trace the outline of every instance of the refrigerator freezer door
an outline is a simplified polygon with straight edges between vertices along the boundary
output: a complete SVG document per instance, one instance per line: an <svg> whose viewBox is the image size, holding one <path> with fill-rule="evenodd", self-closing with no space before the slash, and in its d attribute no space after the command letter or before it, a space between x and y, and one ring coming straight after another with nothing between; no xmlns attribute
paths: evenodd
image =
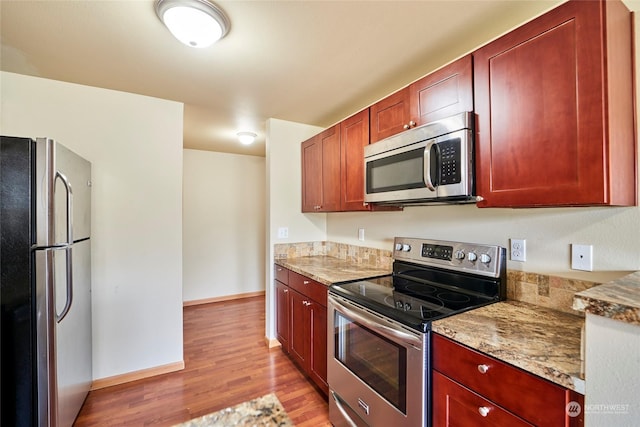
<svg viewBox="0 0 640 427"><path fill-rule="evenodd" d="M67 244L90 237L91 169L91 164L62 145L50 139L38 138L35 145L35 174L36 192L35 196L36 210L36 247L47 247Z"/></svg>
<svg viewBox="0 0 640 427"><path fill-rule="evenodd" d="M90 265L90 240L87 239L70 247L50 248L35 251L36 263L36 306L38 338L38 380L39 424L57 427L71 427L82 405L91 385L92 377L92 353ZM66 316L60 316L69 300L69 286L71 282L73 297ZM72 256L72 263L68 262L68 256ZM73 271L67 270L70 265Z"/></svg>

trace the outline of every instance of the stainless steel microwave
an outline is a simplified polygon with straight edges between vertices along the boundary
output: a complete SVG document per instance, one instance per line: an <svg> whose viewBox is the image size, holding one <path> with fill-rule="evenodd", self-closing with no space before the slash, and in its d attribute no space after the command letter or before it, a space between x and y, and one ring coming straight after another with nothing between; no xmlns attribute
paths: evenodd
<svg viewBox="0 0 640 427"><path fill-rule="evenodd" d="M411 129L367 146L364 151L365 194L364 198L365 202L372 203L404 205L439 203L467 203L476 202L474 174L473 113L465 112Z"/></svg>

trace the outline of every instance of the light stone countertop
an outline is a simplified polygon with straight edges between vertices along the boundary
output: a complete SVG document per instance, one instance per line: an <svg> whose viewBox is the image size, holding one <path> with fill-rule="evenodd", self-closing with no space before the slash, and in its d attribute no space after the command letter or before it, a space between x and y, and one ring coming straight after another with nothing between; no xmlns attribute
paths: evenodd
<svg viewBox="0 0 640 427"><path fill-rule="evenodd" d="M582 317L518 301L505 301L478 308L450 317L432 322L432 330L455 341L579 393L585 394L585 383L581 375L581 332L584 322Z"/></svg>
<svg viewBox="0 0 640 427"><path fill-rule="evenodd" d="M184 423L175 425L174 427L227 427L231 426L240 427L292 427L294 426L278 399L274 394L270 394L233 406L205 416L193 419Z"/></svg>
<svg viewBox="0 0 640 427"><path fill-rule="evenodd" d="M640 325L640 271L630 274L621 278L602 285L596 286L587 290L575 294L573 302L573 309L609 318L636 325Z"/></svg>
<svg viewBox="0 0 640 427"><path fill-rule="evenodd" d="M387 275L391 274L391 268L383 268L368 264L357 263L329 256L310 256L303 257L280 259L273 260L276 264L303 275L328 286L335 283L359 280Z"/></svg>

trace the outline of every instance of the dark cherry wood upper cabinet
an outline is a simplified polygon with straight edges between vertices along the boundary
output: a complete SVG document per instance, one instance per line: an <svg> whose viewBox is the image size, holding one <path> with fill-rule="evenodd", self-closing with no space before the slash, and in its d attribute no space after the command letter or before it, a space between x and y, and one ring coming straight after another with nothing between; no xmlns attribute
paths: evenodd
<svg viewBox="0 0 640 427"><path fill-rule="evenodd" d="M403 131L411 126L411 114L409 86L400 90L370 106L370 142L372 143L396 134Z"/></svg>
<svg viewBox="0 0 640 427"><path fill-rule="evenodd" d="M463 112L474 110L473 97L473 60L472 55L467 55L434 72L411 84L409 88L411 112L411 121L419 125L424 124Z"/></svg>
<svg viewBox="0 0 640 427"><path fill-rule="evenodd" d="M369 109L366 109L342 121L340 125L341 147L341 210L348 211L368 210L368 206L364 204L364 147L369 144Z"/></svg>
<svg viewBox="0 0 640 427"><path fill-rule="evenodd" d="M335 125L301 144L302 156L302 212L328 212L340 210L340 125Z"/></svg>
<svg viewBox="0 0 640 427"><path fill-rule="evenodd" d="M370 107L371 113L370 122L371 126L370 139L372 143L396 134L408 129L462 112L473 111L473 60L472 55L467 55L428 75L374 104Z"/></svg>
<svg viewBox="0 0 640 427"><path fill-rule="evenodd" d="M510 207L580 205L635 205L637 201L636 156L634 122L631 14L620 0L603 1L570 1L494 41L474 52L474 74L475 108L477 116L476 163L477 194L485 199L477 204L481 207Z"/></svg>

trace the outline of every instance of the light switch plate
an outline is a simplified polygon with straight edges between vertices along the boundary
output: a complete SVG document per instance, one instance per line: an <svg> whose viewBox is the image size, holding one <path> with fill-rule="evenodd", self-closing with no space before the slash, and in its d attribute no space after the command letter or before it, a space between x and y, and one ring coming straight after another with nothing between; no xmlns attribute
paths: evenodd
<svg viewBox="0 0 640 427"><path fill-rule="evenodd" d="M589 245L571 244L571 268L575 270L588 271L593 271L593 245Z"/></svg>
<svg viewBox="0 0 640 427"><path fill-rule="evenodd" d="M279 227L278 230L277 235L278 239L284 239L288 238L288 227Z"/></svg>

